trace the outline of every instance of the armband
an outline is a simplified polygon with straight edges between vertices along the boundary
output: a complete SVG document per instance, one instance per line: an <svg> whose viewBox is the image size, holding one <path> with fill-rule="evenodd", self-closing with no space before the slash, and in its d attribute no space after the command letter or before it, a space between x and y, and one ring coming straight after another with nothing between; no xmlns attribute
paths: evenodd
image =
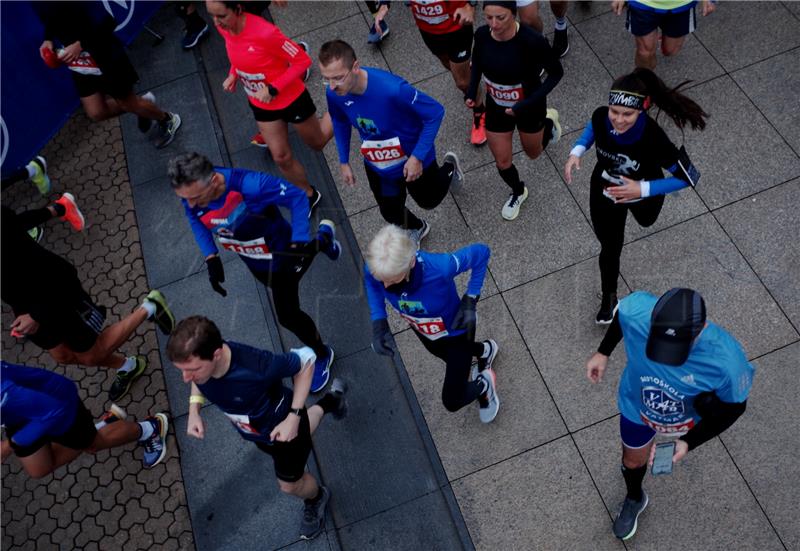
<svg viewBox="0 0 800 551"><path fill-rule="evenodd" d="M204 405L207 401L204 396L200 395L191 395L189 401L190 404L197 404Z"/></svg>

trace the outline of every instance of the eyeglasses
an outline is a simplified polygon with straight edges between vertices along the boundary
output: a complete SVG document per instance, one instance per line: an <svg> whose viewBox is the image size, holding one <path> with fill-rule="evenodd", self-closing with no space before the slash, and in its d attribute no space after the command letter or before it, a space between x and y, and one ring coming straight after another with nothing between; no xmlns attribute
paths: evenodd
<svg viewBox="0 0 800 551"><path fill-rule="evenodd" d="M325 79L322 80L323 85L326 86L336 87L342 85L352 72L355 67L351 67L343 76L337 78Z"/></svg>

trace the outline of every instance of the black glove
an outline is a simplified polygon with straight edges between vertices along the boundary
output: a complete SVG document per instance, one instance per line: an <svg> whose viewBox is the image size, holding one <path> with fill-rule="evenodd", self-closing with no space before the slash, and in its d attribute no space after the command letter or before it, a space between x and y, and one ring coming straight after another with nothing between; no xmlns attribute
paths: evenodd
<svg viewBox="0 0 800 551"><path fill-rule="evenodd" d="M460 306L451 324L452 329L457 330L465 330L470 338L474 338L477 319L476 306L478 299L465 294L462 298Z"/></svg>
<svg viewBox="0 0 800 551"><path fill-rule="evenodd" d="M209 280L214 291L225 297L227 296L227 291L219 284L225 281L225 277L223 265L220 256L212 256L206 260L208 272Z"/></svg>
<svg viewBox="0 0 800 551"><path fill-rule="evenodd" d="M388 320L384 318L372 321L373 336L372 347L375 352L380 355L392 357L396 351L392 335L389 327Z"/></svg>

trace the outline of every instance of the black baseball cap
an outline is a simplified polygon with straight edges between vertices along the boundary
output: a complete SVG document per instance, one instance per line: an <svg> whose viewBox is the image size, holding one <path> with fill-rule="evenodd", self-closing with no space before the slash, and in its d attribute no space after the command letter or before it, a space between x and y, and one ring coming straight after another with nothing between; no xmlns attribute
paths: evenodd
<svg viewBox="0 0 800 551"><path fill-rule="evenodd" d="M702 296L694 290L683 288L673 288L659 298L653 310L651 317L651 325L646 347L646 354L649 359L656 362L674 366L678 366L686 363L693 341L702 330L706 321L706 308Z"/></svg>

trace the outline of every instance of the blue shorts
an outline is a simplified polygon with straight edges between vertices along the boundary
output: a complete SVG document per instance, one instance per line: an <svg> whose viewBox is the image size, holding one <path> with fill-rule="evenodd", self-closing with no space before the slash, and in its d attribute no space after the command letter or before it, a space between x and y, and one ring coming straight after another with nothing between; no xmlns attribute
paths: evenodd
<svg viewBox="0 0 800 551"><path fill-rule="evenodd" d="M652 441L656 434L655 429L643 424L637 423L630 420L623 415L620 415L620 435L624 446L628 448L635 449L643 448Z"/></svg>
<svg viewBox="0 0 800 551"><path fill-rule="evenodd" d="M672 38L679 38L695 31L696 24L695 8L693 4L690 8L677 11L658 12L630 7L627 11L626 22L626 29L635 36L644 36L649 34L660 27L663 35Z"/></svg>

